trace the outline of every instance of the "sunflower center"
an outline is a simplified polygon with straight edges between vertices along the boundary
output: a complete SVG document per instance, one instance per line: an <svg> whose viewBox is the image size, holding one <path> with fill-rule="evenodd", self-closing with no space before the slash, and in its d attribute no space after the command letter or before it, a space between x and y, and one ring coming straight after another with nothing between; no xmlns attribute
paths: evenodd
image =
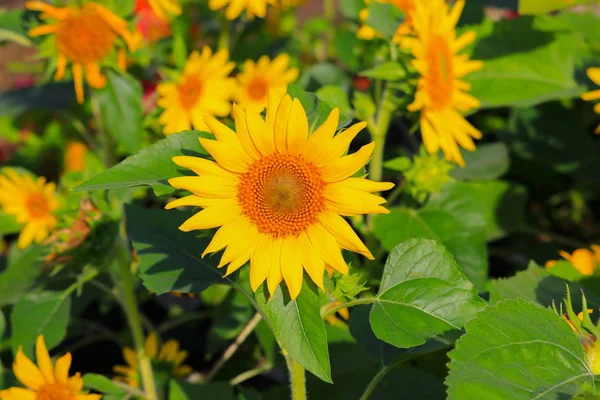
<svg viewBox="0 0 600 400"><path fill-rule="evenodd" d="M184 108L189 110L195 106L198 99L203 93L203 82L198 78L194 76L189 76L184 78L182 82L178 86L178 90L181 104Z"/></svg>
<svg viewBox="0 0 600 400"><path fill-rule="evenodd" d="M37 193L29 194L26 200L26 207L31 217L36 218L40 218L46 215L50 212L50 208L46 199L42 194Z"/></svg>
<svg viewBox="0 0 600 400"><path fill-rule="evenodd" d="M444 108L451 102L454 87L453 83L454 79L453 56L448 43L448 40L439 35L434 35L431 39L427 51L427 60L429 68L428 81L428 93L434 108L439 110Z"/></svg>
<svg viewBox="0 0 600 400"><path fill-rule="evenodd" d="M247 91L248 91L250 97L254 100L261 101L267 96L269 88L268 82L264 78L257 77L252 80L248 85Z"/></svg>
<svg viewBox="0 0 600 400"><path fill-rule="evenodd" d="M38 389L36 393L36 400L73 400L77 397L72 394L72 393L67 386L59 383L49 383L45 384Z"/></svg>
<svg viewBox="0 0 600 400"><path fill-rule="evenodd" d="M95 11L84 8L60 22L55 37L57 47L60 53L64 54L68 58L75 63L84 64L94 63L100 61L106 57L113 47L116 36L104 18Z"/></svg>
<svg viewBox="0 0 600 400"><path fill-rule="evenodd" d="M299 155L277 153L263 158L255 162L242 177L239 184L238 199L243 212L258 228L260 232L275 237L295 236L317 221L319 213L323 211L325 206L323 191L325 183L318 168Z"/></svg>

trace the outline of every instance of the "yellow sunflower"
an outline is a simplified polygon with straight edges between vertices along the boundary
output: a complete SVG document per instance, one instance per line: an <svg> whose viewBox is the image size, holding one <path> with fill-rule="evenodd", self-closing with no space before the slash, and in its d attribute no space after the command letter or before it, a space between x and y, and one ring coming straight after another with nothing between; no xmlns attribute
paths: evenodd
<svg viewBox="0 0 600 400"><path fill-rule="evenodd" d="M588 76L595 84L600 85L600 70L599 66L594 68L590 68L586 71ZM582 99L588 101L596 100L600 99L600 90L595 90L582 94L581 97ZM594 112L600 115L600 102L594 106ZM600 134L600 124L594 131L596 134Z"/></svg>
<svg viewBox="0 0 600 400"><path fill-rule="evenodd" d="M315 283L322 289L325 263L344 274L348 273L348 267L341 253L341 249L351 250L372 259L372 255L350 226L340 215L353 216L369 213L388 213L382 205L386 200L372 193L390 189L395 185L353 177L370 158L374 148L374 143L363 146L356 153L345 155L352 140L367 124L359 123L335 135L339 119L339 109L334 109L324 123L310 135L306 113L300 102L287 95L281 100L271 91L266 112L266 120L257 112L250 110L245 111L234 105L236 133L213 118L205 119L216 140L202 138L198 139L215 161L194 157L182 156L172 159L176 164L197 173L199 177L177 177L168 181L173 187L188 190L194 194L168 203L167 209L183 206L197 206L205 208L180 226L182 232L220 227L202 255L213 253L225 248L219 267L229 264L226 275L232 274L250 259L250 282L254 291L266 280L269 291L272 295L281 281L285 280L292 300L296 298L302 287L304 269Z"/></svg>
<svg viewBox="0 0 600 400"><path fill-rule="evenodd" d="M149 4L156 15L163 20L168 20L171 15L180 15L182 11L178 0L148 0Z"/></svg>
<svg viewBox="0 0 600 400"><path fill-rule="evenodd" d="M180 350L180 345L178 341L174 340L168 340L159 350L158 345L158 339L156 333L150 333L146 339L145 346L146 353L151 360L154 370L158 372L163 372L175 378L184 378L192 372L192 367L183 364L188 355L187 351ZM133 387L139 387L141 379L139 364L137 354L133 349L127 347L123 349L123 355L127 365L118 365L113 367L113 371L119 375L113 379L124 382Z"/></svg>
<svg viewBox="0 0 600 400"><path fill-rule="evenodd" d="M424 144L429 153L435 153L441 148L447 160L455 162L463 167L464 161L457 145L471 151L476 150L472 138L480 139L482 134L459 113L468 111L479 106L479 101L465 92L470 89L470 85L460 79L472 72L481 69L484 64L480 61L469 60L468 56L457 54L466 46L474 41L476 34L472 31L456 37L455 27L466 1L458 0L451 10L444 0L418 0L412 13L412 31L415 36L402 38L401 44L410 49L415 57L412 63L420 75L415 100L407 107L411 111L421 111L421 130Z"/></svg>
<svg viewBox="0 0 600 400"><path fill-rule="evenodd" d="M94 2L89 2L80 7L74 6L56 7L41 1L30 1L25 4L28 9L42 12L41 16L43 20L52 22L32 29L28 32L31 37L52 34L58 52L57 65L55 80L61 80L64 76L68 61L72 63L72 71L77 101L82 104L84 99L83 83L84 71L86 80L92 88L101 88L105 86L107 80L100 70L101 63L109 57L118 44L117 39L121 37L130 51L134 50L136 41L133 34L127 30L127 22L114 14L106 8ZM119 54L120 66L125 70L125 50L121 47Z"/></svg>
<svg viewBox="0 0 600 400"><path fill-rule="evenodd" d="M269 57L265 55L260 58L257 63L251 60L247 60L243 66L243 70L236 76L239 83L235 98L238 105L243 109L251 109L257 112L262 112L267 105L269 93L272 89L279 97L283 97L287 91L287 85L297 79L298 75L298 69L294 68L288 69L290 59L287 54L281 54L271 61Z"/></svg>
<svg viewBox="0 0 600 400"><path fill-rule="evenodd" d="M13 366L14 373L17 378L26 388L13 387L6 390L0 390L0 399L5 400L100 400L103 396L96 394L87 394L81 393L83 386L83 380L79 373L69 378L69 370L71 365L72 357L69 352L57 360L55 365L53 365L44 341L44 336L39 335L36 342L36 350L37 366L24 354L21 348L17 352Z"/></svg>
<svg viewBox="0 0 600 400"><path fill-rule="evenodd" d="M213 55L212 50L205 45L201 53L194 51L190 56L184 67L183 73L176 82L163 83L158 85L157 90L160 96L156 104L165 109L158 121L164 125L164 133L169 134L193 128L206 131L207 127L203 119L204 115L224 117L230 114L231 108L230 100L236 88L235 79L227 77L236 65L232 62L228 62L228 51L220 50Z"/></svg>
<svg viewBox="0 0 600 400"><path fill-rule="evenodd" d="M256 16L263 19L266 15L267 5L277 5L277 0L209 0L209 7L213 10L218 10L226 6L225 17L229 20L233 20L239 17L242 12L246 10L249 19L253 19Z"/></svg>
<svg viewBox="0 0 600 400"><path fill-rule="evenodd" d="M25 248L33 242L39 243L43 241L55 227L57 223L57 219L53 212L58 209L59 205L58 197L55 193L55 183L46 183L45 177L38 177L35 181L31 176L21 175L12 169L6 168L0 176L0 208L3 212L15 216L18 222L25 225L19 236L18 243L18 248Z"/></svg>

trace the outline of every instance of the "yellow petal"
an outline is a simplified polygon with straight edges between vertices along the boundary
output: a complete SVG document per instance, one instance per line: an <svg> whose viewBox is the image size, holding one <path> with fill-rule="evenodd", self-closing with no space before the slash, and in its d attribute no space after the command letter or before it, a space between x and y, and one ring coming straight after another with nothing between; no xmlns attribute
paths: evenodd
<svg viewBox="0 0 600 400"><path fill-rule="evenodd" d="M199 138L200 143L215 160L218 163L224 168L232 172L243 173L247 172L250 164L252 164L252 159L244 152L242 150L235 147L219 141L202 138Z"/></svg>
<svg viewBox="0 0 600 400"><path fill-rule="evenodd" d="M71 353L68 353L58 359L55 365L55 369L54 373L57 382L65 384L67 383L69 376L69 370L71 365L72 359Z"/></svg>
<svg viewBox="0 0 600 400"><path fill-rule="evenodd" d="M138 358L137 354L133 349L126 347L123 350L123 354L124 358L128 365L129 365L134 368L138 368Z"/></svg>
<svg viewBox="0 0 600 400"><path fill-rule="evenodd" d="M353 125L349 128L341 132L332 139L327 145L323 147L323 152L320 158L315 160L316 166L325 167L333 161L346 153L350 144L357 134L366 127L366 123L362 122Z"/></svg>
<svg viewBox="0 0 600 400"><path fill-rule="evenodd" d="M236 130L241 145L249 156L255 160L258 160L261 156L260 152L254 143L250 135L246 122L245 112L235 104L233 106L233 113L235 122Z"/></svg>
<svg viewBox="0 0 600 400"><path fill-rule="evenodd" d="M18 352L17 352L13 366L13 371L18 380L30 389L37 390L41 385L45 383L45 380L42 374L36 365L23 353L22 348L19 348Z"/></svg>
<svg viewBox="0 0 600 400"><path fill-rule="evenodd" d="M36 355L37 363L42 374L46 382L53 383L55 382L54 373L52 363L50 358L49 353L45 344L43 335L39 335L36 341Z"/></svg>
<svg viewBox="0 0 600 400"><path fill-rule="evenodd" d="M232 201L227 200L218 205L209 207L199 212L184 222L179 228L181 230L185 232L193 230L197 230L214 228L231 222L241 214L241 210L237 204L237 202L234 198Z"/></svg>
<svg viewBox="0 0 600 400"><path fill-rule="evenodd" d="M334 108L324 123L316 129L314 133L309 138L302 153L307 160L313 162L317 161L324 155L323 151L327 146L336 132L339 121L339 108Z"/></svg>
<svg viewBox="0 0 600 400"><path fill-rule="evenodd" d="M233 175L229 176L234 179L215 176L207 175L205 176L185 176L173 178L168 180L169 184L175 188L187 190L200 197L224 199L233 198L237 196L238 190L238 179Z"/></svg>
<svg viewBox="0 0 600 400"><path fill-rule="evenodd" d="M158 349L158 338L156 333L152 332L147 336L145 344L145 348L147 355L150 359L154 359L156 356Z"/></svg>
<svg viewBox="0 0 600 400"><path fill-rule="evenodd" d="M307 140L309 131L307 115L305 110L301 103L298 99L294 99L292 103L291 108L287 122L287 151L293 154L300 153Z"/></svg>
<svg viewBox="0 0 600 400"><path fill-rule="evenodd" d="M22 388L14 387L7 390L0 391L0 400L36 400L37 397L35 392Z"/></svg>
<svg viewBox="0 0 600 400"><path fill-rule="evenodd" d="M267 278L267 285L269 292L272 298L283 278L282 272L281 257L281 252L282 242L283 241L279 240L274 243L272 248L273 250L271 259L272 261L271 266L270 266Z"/></svg>
<svg viewBox="0 0 600 400"><path fill-rule="evenodd" d="M290 113L292 109L293 102L290 96L286 95L283 99L279 105L275 119L274 126L274 137L275 145L277 150L282 153L287 152L288 148L287 143L288 125L288 121L290 121ZM295 121L291 122L294 123Z"/></svg>
<svg viewBox="0 0 600 400"><path fill-rule="evenodd" d="M275 150L275 144L272 130L268 128L264 120L256 112L246 111L246 124L253 142L262 155L271 155Z"/></svg>
<svg viewBox="0 0 600 400"><path fill-rule="evenodd" d="M253 291L256 291L261 284L267 279L271 265L271 258L275 245L275 241L270 236L264 235L259 235L259 238L251 258L250 282Z"/></svg>
<svg viewBox="0 0 600 400"><path fill-rule="evenodd" d="M375 193L389 190L395 186L395 184L388 182L379 182L366 179L362 178L349 178L345 180L335 184L337 185L349 188L347 189L357 190L369 193Z"/></svg>
<svg viewBox="0 0 600 400"><path fill-rule="evenodd" d="M305 269L312 280L318 287L325 291L323 279L325 268L325 264L322 258L320 258L318 253L311 244L306 232L302 232L298 239L298 246L300 258Z"/></svg>
<svg viewBox="0 0 600 400"><path fill-rule="evenodd" d="M217 205L222 199L205 198L194 195L190 195L173 201L168 203L165 207L167 210L179 207L188 206L193 206L205 208L210 206Z"/></svg>
<svg viewBox="0 0 600 400"><path fill-rule="evenodd" d="M329 265L343 274L347 274L349 269L341 254L340 248L333 236L326 231L320 224L314 224L309 227L307 232L311 243L321 258Z"/></svg>
<svg viewBox="0 0 600 400"><path fill-rule="evenodd" d="M371 260L375 258L363 243L350 226L343 218L336 214L331 212L324 212L319 217L320 222L330 234L334 236L339 245L343 248L361 254Z"/></svg>
<svg viewBox="0 0 600 400"><path fill-rule="evenodd" d="M302 288L303 274L303 270L300 257L300 253L297 244L297 239L294 237L290 237L282 240L280 264L283 277L288 288L291 300L295 300Z"/></svg>
<svg viewBox="0 0 600 400"><path fill-rule="evenodd" d="M363 146L356 152L350 155L345 156L334 161L324 168L322 174L323 179L327 182L337 182L349 177L355 173L366 164L374 150L375 143L374 142L367 145Z"/></svg>

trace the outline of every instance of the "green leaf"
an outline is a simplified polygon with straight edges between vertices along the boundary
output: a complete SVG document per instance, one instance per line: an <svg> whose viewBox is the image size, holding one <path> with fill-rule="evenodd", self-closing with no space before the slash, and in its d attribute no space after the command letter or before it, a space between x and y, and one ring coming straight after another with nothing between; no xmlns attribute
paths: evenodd
<svg viewBox="0 0 600 400"><path fill-rule="evenodd" d="M332 108L339 108L340 114L350 116L352 112L347 93L338 86L328 85L329 86L324 86L317 90L315 93L318 98L328 104Z"/></svg>
<svg viewBox="0 0 600 400"><path fill-rule="evenodd" d="M226 283L222 278L222 273L216 267L218 261L216 257L207 257L203 259L200 255L209 243L210 237L196 237L193 233L180 231L178 227L187 219L194 214L175 210L151 210L127 205L125 210L128 232L140 260L140 275L146 288L158 294L174 291L185 293L200 293L212 284L217 282Z"/></svg>
<svg viewBox="0 0 600 400"><path fill-rule="evenodd" d="M579 391L579 386L584 383L593 384L594 377L587 366L586 357L577 337L566 322L553 311L522 300L504 301L489 307L466 325L466 333L456 344L456 349L449 353L451 361L449 365L450 371L446 381L449 400L476 399L484 400L491 399L548 399L571 398Z"/></svg>
<svg viewBox="0 0 600 400"><path fill-rule="evenodd" d="M584 292L588 301L590 307L600 306L600 302L593 294L578 283L566 282L562 279L551 274L552 268L548 269L539 267L535 262L531 262L527 270L518 272L517 274L511 277L492 281L490 288L490 303L496 303L504 300L521 299L537 303L548 308L553 304L560 304L566 295L566 289L567 283L570 288L572 293L579 293ZM574 296L572 300L575 308L581 309L581 301L578 296Z"/></svg>
<svg viewBox="0 0 600 400"><path fill-rule="evenodd" d="M492 144L486 144L478 145L475 152L465 151L462 153L465 161L465 167L455 169L449 174L458 180L480 180L480 181L497 179L503 175L508 171L510 162L508 150L507 146L503 143L494 143Z"/></svg>
<svg viewBox="0 0 600 400"><path fill-rule="evenodd" d="M382 80L393 81L397 81L406 78L406 73L405 69L401 67L399 63L393 61L389 61L375 66L374 68L361 72L359 75Z"/></svg>
<svg viewBox="0 0 600 400"><path fill-rule="evenodd" d="M590 4L597 3L598 0L519 0L519 14L540 14L564 8L568 8L580 4Z"/></svg>
<svg viewBox="0 0 600 400"><path fill-rule="evenodd" d="M447 335L461 329L463 325L484 308L485 303L477 294L471 283L463 274L453 258L442 245L430 240L420 239L411 239L397 246L391 251L385 266L379 291L370 316L370 320L373 331L378 338L397 347L408 348L423 344L430 338Z"/></svg>
<svg viewBox="0 0 600 400"><path fill-rule="evenodd" d="M293 83L288 86L287 93L293 98L297 98L302 103L308 117L309 125L312 131L322 124L328 117L334 107L338 107L338 105L332 106L320 99L314 94L306 91L297 84ZM351 122L351 116L341 114L338 128L345 126Z"/></svg>
<svg viewBox="0 0 600 400"><path fill-rule="evenodd" d="M390 214L376 216L374 220L374 234L379 239L386 250L391 250L398 244L412 238L422 238L436 240L445 246L455 257L462 267L463 271L476 287L483 289L487 278L487 252L481 226L477 229L466 223L465 216L458 216L440 207L440 209L424 209L416 211L411 209L399 208L390 209Z"/></svg>
<svg viewBox="0 0 600 400"><path fill-rule="evenodd" d="M368 7L369 12L366 24L374 29L390 40L394 35L398 27L402 20L402 14L399 8L392 4L388 4L376 2L371 2Z"/></svg>
<svg viewBox="0 0 600 400"><path fill-rule="evenodd" d="M142 121L142 90L139 81L130 76L121 74L111 70L106 73L107 82L106 86L96 91L95 96L100 110L102 127L115 141L118 144L117 151L124 154L131 154L136 152L141 148L144 132Z"/></svg>
<svg viewBox="0 0 600 400"><path fill-rule="evenodd" d="M13 9L15 10L6 11L0 10L0 43L5 41L17 43L23 46L31 47L32 43L22 25L22 19L24 10L20 9Z"/></svg>
<svg viewBox="0 0 600 400"><path fill-rule="evenodd" d="M6 328L6 320L4 314L0 308L0 340L3 336Z"/></svg>
<svg viewBox="0 0 600 400"><path fill-rule="evenodd" d="M350 19L357 18L359 13L365 6L365 0L341 0L339 3L340 11L345 17Z"/></svg>
<svg viewBox="0 0 600 400"><path fill-rule="evenodd" d="M217 383L202 385L195 385L184 382L183 381L171 380L169 390L169 400L186 400L209 399L230 400L234 400L233 387L226 383Z"/></svg>
<svg viewBox="0 0 600 400"><path fill-rule="evenodd" d="M323 381L332 383L326 331L320 312L321 303L316 288L304 278L303 287L296 300L291 301L288 295L283 293L280 285L270 300L267 292L266 285L262 285L256 292L256 300L274 331L282 347L292 358Z"/></svg>
<svg viewBox="0 0 600 400"><path fill-rule="evenodd" d="M19 223L14 215L5 213L0 211L0 236L17 233L22 229L23 225Z"/></svg>
<svg viewBox="0 0 600 400"><path fill-rule="evenodd" d="M518 19L497 21L490 36L478 39L471 58L484 61L483 68L466 76L465 80L473 86L469 93L481 101L481 108L508 106L529 107L552 100L571 97L577 97L586 89L575 80L575 66L581 57L584 42L576 35L565 33L559 34L538 29L533 18L523 17Z"/></svg>
<svg viewBox="0 0 600 400"><path fill-rule="evenodd" d="M199 145L198 137L212 137L207 132L189 131L170 135L166 138L142 150L137 154L129 157L120 163L78 186L74 191L89 190L116 189L140 186L151 186L154 190L155 194L159 196L172 193L176 190L168 184L167 179L192 173L190 171L180 168L172 161L173 157L186 155L202 157L207 157L207 152Z"/></svg>
<svg viewBox="0 0 600 400"><path fill-rule="evenodd" d="M11 304L19 300L30 288L41 271L43 264L43 257L47 251L44 247L37 245L32 245L23 250L19 249L15 245L11 248L8 259L8 265L6 269L0 273L0 305L7 304Z"/></svg>
<svg viewBox="0 0 600 400"><path fill-rule="evenodd" d="M115 382L108 378L102 375L89 373L83 376L84 383L84 387L88 389L92 389L104 394L125 395L126 391L122 388L118 386Z"/></svg>
<svg viewBox="0 0 600 400"><path fill-rule="evenodd" d="M50 349L60 343L66 335L66 331L69 320L70 308L71 301L69 295L71 291L65 292L45 291L47 292L31 293L26 295L19 300L15 305L11 314L12 338L12 347L14 354L22 345L24 353L31 358L34 352L35 343L39 335L43 334L47 348Z"/></svg>

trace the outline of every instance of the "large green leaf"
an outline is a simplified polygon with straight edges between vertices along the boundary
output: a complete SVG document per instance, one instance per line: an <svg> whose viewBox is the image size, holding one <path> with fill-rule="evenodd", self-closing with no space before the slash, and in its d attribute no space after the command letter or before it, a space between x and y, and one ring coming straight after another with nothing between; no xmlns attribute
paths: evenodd
<svg viewBox="0 0 600 400"><path fill-rule="evenodd" d="M208 399L230 400L234 400L233 387L226 383L217 383L202 385L194 385L181 381L171 380L169 390L169 400L185 400Z"/></svg>
<svg viewBox="0 0 600 400"><path fill-rule="evenodd" d="M566 297L566 286L568 285L573 293L578 293L585 292L589 307L595 307L600 306L600 303L592 291L588 291L580 284L571 282L567 282L551 274L549 269L542 268L533 262L531 262L527 270L518 272L517 274L511 277L492 281L490 288L490 303L496 303L504 300L523 299L532 302L536 302L545 307L549 307L553 304L559 304ZM581 301L579 296L573 296L573 306L577 309L581 309Z"/></svg>
<svg viewBox="0 0 600 400"><path fill-rule="evenodd" d="M433 209L415 210L403 208L395 208L390 210L389 214L377 216L374 221L374 233L386 250L390 250L400 243L412 238L434 239L446 246L448 250L455 256L467 276L478 288L483 289L487 278L487 254L484 237L481 228L476 229L466 224L463 216L453 214L443 209Z"/></svg>
<svg viewBox="0 0 600 400"><path fill-rule="evenodd" d="M585 44L581 37L575 34L563 33L542 30L535 24L536 20L530 16L511 20L502 20L495 23L491 34L480 38L473 51L472 58L484 61L483 69L470 74L464 79L472 85L470 94L480 100L483 108L506 106L519 106L528 107L547 101L563 98L578 96L586 89L575 80L575 67L581 57Z"/></svg>
<svg viewBox="0 0 600 400"><path fill-rule="evenodd" d="M168 184L167 179L192 173L188 170L180 168L172 161L172 157L185 155L206 157L208 153L199 145L198 137L211 137L208 133L193 131L188 131L171 135L164 139L142 150L137 154L129 157L120 163L78 186L75 190L87 190L114 189L141 186L151 186L158 196L172 193L175 189Z"/></svg>
<svg viewBox="0 0 600 400"><path fill-rule="evenodd" d="M453 258L442 245L430 240L420 239L411 239L397 246L391 251L385 266L379 291L370 316L371 327L378 338L398 347L407 348L423 344L429 339L438 336L442 337L460 330L467 321L471 319L484 307L485 303L477 294L471 283L463 274Z"/></svg>
<svg viewBox="0 0 600 400"><path fill-rule="evenodd" d="M598 0L519 0L519 10L518 8L520 14L540 14L555 10L564 8L573 7L574 5L583 4L597 3Z"/></svg>
<svg viewBox="0 0 600 400"><path fill-rule="evenodd" d="M15 216L0 211L0 236L17 233L22 229L23 225L17 222L17 220Z"/></svg>
<svg viewBox="0 0 600 400"><path fill-rule="evenodd" d="M23 250L18 249L16 245L12 247L8 258L8 265L6 269L0 273L0 305L13 303L19 300L30 288L41 271L43 264L43 257L46 251L44 247L37 245L32 245Z"/></svg>
<svg viewBox="0 0 600 400"><path fill-rule="evenodd" d="M186 293L199 293L215 282L227 283L221 279L222 273L216 267L218 263L215 256L202 259L200 255L209 243L210 237L198 237L193 233L180 231L178 228L192 213L174 210L155 210L145 209L133 206L126 206L126 213L127 229L140 260L140 275L146 288L158 294L174 291Z"/></svg>
<svg viewBox="0 0 600 400"><path fill-rule="evenodd" d="M522 300L504 301L489 307L466 325L466 334L456 344L456 348L449 354L451 361L449 365L450 371L446 381L449 400L476 399L484 400L507 399L515 400L572 398L579 390L579 386L584 383L593 384L594 377L586 363L586 357L577 337L567 323L553 311Z"/></svg>
<svg viewBox="0 0 600 400"><path fill-rule="evenodd" d="M98 103L101 117L102 128L114 139L118 146L117 151L124 154L131 154L136 152L141 148L144 131L142 124L142 89L139 81L130 76L120 74L114 71L108 71L106 75L107 79L107 85L96 92L95 97Z"/></svg>
<svg viewBox="0 0 600 400"><path fill-rule="evenodd" d="M70 291L65 292L45 291L47 292L30 293L21 298L15 305L11 314L12 338L12 347L14 354L22 346L24 353L30 357L34 354L35 343L38 336L43 334L46 345L49 349L60 343L66 335L66 331L69 320L71 302L69 297Z"/></svg>
<svg viewBox="0 0 600 400"><path fill-rule="evenodd" d="M267 292L266 285L262 285L256 292L256 300L274 331L277 338L283 350L306 369L324 381L332 383L326 331L320 312L321 303L316 288L305 279L300 293L294 301L290 300L288 295L284 293L280 285L270 300Z"/></svg>

